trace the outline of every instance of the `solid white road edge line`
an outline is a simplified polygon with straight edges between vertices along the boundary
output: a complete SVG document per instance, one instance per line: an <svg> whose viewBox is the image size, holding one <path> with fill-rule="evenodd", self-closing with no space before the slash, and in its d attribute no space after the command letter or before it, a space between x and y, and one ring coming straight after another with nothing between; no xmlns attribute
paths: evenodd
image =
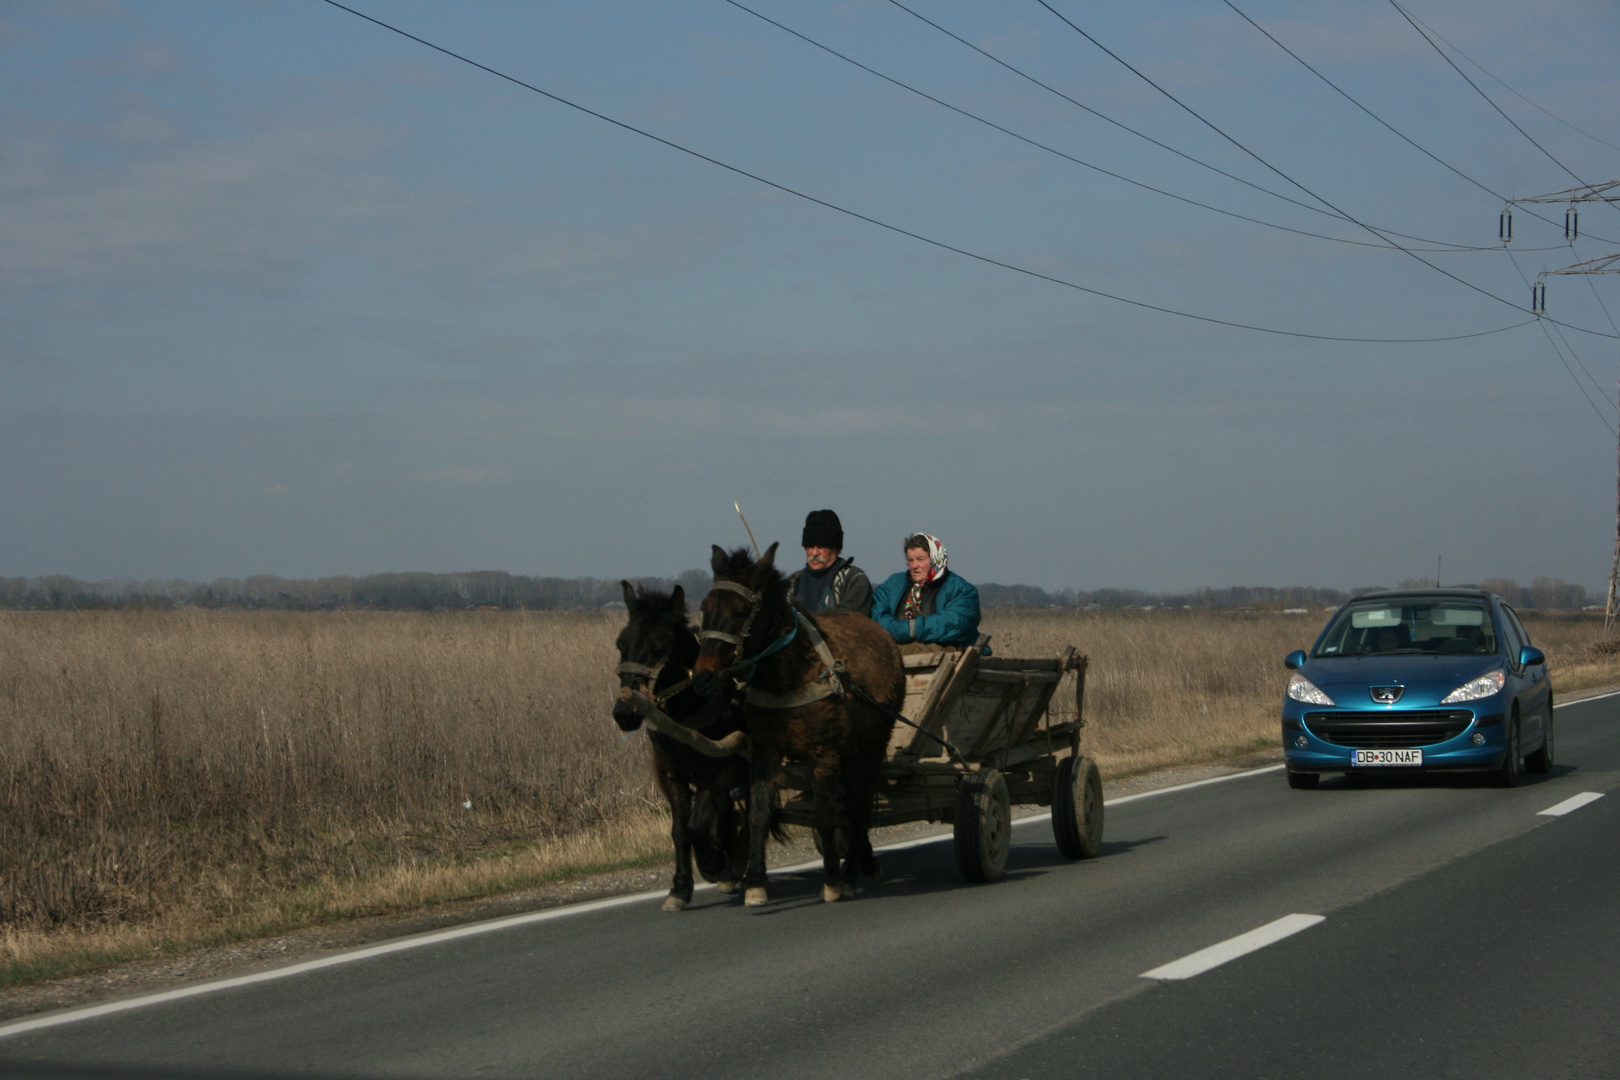
<svg viewBox="0 0 1620 1080"><path fill-rule="evenodd" d="M0 1038L229 989L273 981L301 974L466 937L476 936L510 927L631 904L667 895L666 889L609 898L512 916L412 936L338 953L317 959L247 975L216 980L170 990L0 1025Z"/></svg>
<svg viewBox="0 0 1620 1080"><path fill-rule="evenodd" d="M1291 914L1246 933L1188 955L1178 960L1143 973L1141 977L1162 980L1178 980L1191 978L1237 958L1265 947L1324 921L1325 916L1306 914Z"/></svg>
<svg viewBox="0 0 1620 1080"><path fill-rule="evenodd" d="M38 1030L229 989L262 983L439 943L666 897L668 890L661 889L536 911L412 936L248 975L216 980L147 995L0 1024L0 1039ZM1105 801L1105 807L1280 770L1283 765L1253 769L1121 797ZM904 850L951 839L951 833L888 845L875 849L884 852ZM792 866L773 868L772 873L803 872L821 867L820 859ZM1049 812L1014 820L1013 826L1049 820ZM699 885L697 891L713 890L715 885Z"/></svg>
<svg viewBox="0 0 1620 1080"><path fill-rule="evenodd" d="M1553 806L1539 812L1538 816L1562 816L1602 798L1604 794L1592 792L1583 792L1560 802Z"/></svg>
<svg viewBox="0 0 1620 1080"><path fill-rule="evenodd" d="M1589 701L1601 701L1606 698L1620 698L1620 690L1610 690L1609 693L1595 693L1589 698L1577 698L1573 701L1554 701L1551 708L1562 709L1573 704L1585 704Z"/></svg>

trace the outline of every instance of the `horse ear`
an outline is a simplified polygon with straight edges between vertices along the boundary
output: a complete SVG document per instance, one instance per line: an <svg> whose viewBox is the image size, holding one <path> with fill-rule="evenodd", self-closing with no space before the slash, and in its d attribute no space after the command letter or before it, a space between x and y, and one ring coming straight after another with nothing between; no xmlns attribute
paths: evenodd
<svg viewBox="0 0 1620 1080"><path fill-rule="evenodd" d="M627 609L631 609L634 607L635 599L634 591L629 581L625 580L621 580L621 584L624 599Z"/></svg>
<svg viewBox="0 0 1620 1080"><path fill-rule="evenodd" d="M728 567L726 552L718 545L712 545L711 568L716 576L725 573Z"/></svg>
<svg viewBox="0 0 1620 1080"><path fill-rule="evenodd" d="M685 596L683 586L679 584L676 584L671 595L670 604L672 612L679 614L684 614L685 610Z"/></svg>
<svg viewBox="0 0 1620 1080"><path fill-rule="evenodd" d="M780 542L774 542L765 552L757 565L759 569L764 569L772 567L774 563L774 559Z"/></svg>

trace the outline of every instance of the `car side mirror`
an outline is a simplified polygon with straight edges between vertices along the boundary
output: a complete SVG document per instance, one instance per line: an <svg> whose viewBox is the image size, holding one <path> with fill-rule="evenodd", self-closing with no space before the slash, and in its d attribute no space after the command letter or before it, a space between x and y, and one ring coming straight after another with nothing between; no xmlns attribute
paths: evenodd
<svg viewBox="0 0 1620 1080"><path fill-rule="evenodd" d="M1307 656L1303 650L1295 650L1287 655L1284 660L1285 667L1291 670L1299 669L1306 662Z"/></svg>
<svg viewBox="0 0 1620 1080"><path fill-rule="evenodd" d="M1544 653L1540 649L1530 646L1523 646L1520 651L1518 659L1520 666L1535 666L1544 665L1546 661Z"/></svg>

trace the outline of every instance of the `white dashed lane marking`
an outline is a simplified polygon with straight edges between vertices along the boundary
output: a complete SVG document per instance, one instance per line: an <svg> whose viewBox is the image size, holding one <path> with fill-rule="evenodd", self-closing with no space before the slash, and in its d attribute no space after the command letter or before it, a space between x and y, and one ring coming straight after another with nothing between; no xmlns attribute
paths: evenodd
<svg viewBox="0 0 1620 1080"><path fill-rule="evenodd" d="M1583 792L1567 799L1539 812L1539 816L1562 816L1604 797L1601 793Z"/></svg>
<svg viewBox="0 0 1620 1080"><path fill-rule="evenodd" d="M1265 947L1324 921L1324 916L1308 914L1291 914L1256 929L1193 953L1175 961L1143 973L1141 977L1163 980L1177 980L1191 978L1237 958Z"/></svg>

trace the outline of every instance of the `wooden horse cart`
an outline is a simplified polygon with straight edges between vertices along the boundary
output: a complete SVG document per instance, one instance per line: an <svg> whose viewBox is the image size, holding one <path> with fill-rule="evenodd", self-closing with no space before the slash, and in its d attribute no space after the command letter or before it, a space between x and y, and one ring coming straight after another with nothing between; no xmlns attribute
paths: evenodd
<svg viewBox="0 0 1620 1080"><path fill-rule="evenodd" d="M971 882L992 882L1004 875L1011 838L1011 806L1049 806L1058 850L1071 860L1095 856L1101 848L1104 814L1102 787L1096 764L1080 752L1082 710L1087 658L1071 647L1060 657L1024 659L983 656L984 636L975 647L903 656L907 688L902 714L911 725L895 722L876 800L873 827L923 821L953 824L956 862L963 876ZM814 825L809 769L791 762L784 765L777 781L786 797L780 819L789 824ZM1053 723L1049 707L1068 674L1073 673L1074 717Z"/></svg>

